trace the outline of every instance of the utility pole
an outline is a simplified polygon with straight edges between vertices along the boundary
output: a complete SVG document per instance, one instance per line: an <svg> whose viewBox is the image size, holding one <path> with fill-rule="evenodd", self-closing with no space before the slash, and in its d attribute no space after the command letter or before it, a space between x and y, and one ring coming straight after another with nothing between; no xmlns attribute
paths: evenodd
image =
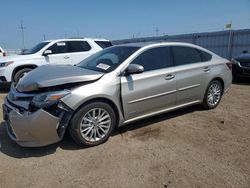
<svg viewBox="0 0 250 188"><path fill-rule="evenodd" d="M21 25L17 28L21 30L22 38L22 47L23 51L25 49L25 45L24 42L25 44L24 37L24 30L27 28L23 25L23 21L21 21Z"/></svg>
<svg viewBox="0 0 250 188"><path fill-rule="evenodd" d="M157 26L155 32L156 30L156 35L158 38L159 31L158 27Z"/></svg>
<svg viewBox="0 0 250 188"><path fill-rule="evenodd" d="M229 29L229 33L228 46L228 59L231 59L231 55L232 41L233 43L232 38L232 21L229 22L231 23L226 24L226 29Z"/></svg>
<svg viewBox="0 0 250 188"><path fill-rule="evenodd" d="M45 42L46 38L45 34L43 34L43 35L43 39Z"/></svg>

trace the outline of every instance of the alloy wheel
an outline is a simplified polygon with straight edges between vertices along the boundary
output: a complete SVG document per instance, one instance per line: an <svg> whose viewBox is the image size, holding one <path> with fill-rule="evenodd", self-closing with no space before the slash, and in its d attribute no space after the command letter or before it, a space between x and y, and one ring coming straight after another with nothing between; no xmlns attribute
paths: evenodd
<svg viewBox="0 0 250 188"><path fill-rule="evenodd" d="M94 108L85 113L81 121L80 128L80 132L82 137L88 141L91 142L95 142L100 140L105 137L107 133L108 133L111 126L111 117L110 115L105 109L101 108Z"/></svg>
<svg viewBox="0 0 250 188"><path fill-rule="evenodd" d="M218 83L215 83L211 84L208 90L207 97L207 102L211 107L215 106L219 103L221 96L221 88L219 84Z"/></svg>

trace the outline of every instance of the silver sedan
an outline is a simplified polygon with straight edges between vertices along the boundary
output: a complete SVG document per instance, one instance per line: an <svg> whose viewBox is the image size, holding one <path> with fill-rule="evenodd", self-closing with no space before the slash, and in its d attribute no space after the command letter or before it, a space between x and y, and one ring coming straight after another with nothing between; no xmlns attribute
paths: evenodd
<svg viewBox="0 0 250 188"><path fill-rule="evenodd" d="M205 49L195 45L184 43L139 43L132 44L120 45L108 48L93 55L74 66L56 66L52 65L42 66L32 71L22 78L17 85L13 85L5 100L3 107L7 130L10 137L20 145L30 147L48 145L62 140L65 132L69 131L72 137L79 145L94 146L105 142L115 128L140 119L174 110L191 105L201 104L207 109L214 109L219 103L222 96L228 89L232 81L231 62Z"/></svg>

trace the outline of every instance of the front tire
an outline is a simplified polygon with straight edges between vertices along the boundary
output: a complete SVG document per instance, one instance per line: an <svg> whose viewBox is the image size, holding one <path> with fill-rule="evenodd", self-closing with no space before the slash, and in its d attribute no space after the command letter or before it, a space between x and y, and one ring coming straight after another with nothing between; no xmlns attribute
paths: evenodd
<svg viewBox="0 0 250 188"><path fill-rule="evenodd" d="M14 80L12 80L16 83L18 83L18 82L24 75L32 70L31 68L24 68L16 72L14 76Z"/></svg>
<svg viewBox="0 0 250 188"><path fill-rule="evenodd" d="M74 141L81 146L95 146L103 143L108 140L109 137L114 129L114 128L116 124L116 118L115 113L113 109L109 104L102 102L95 102L85 105L76 112L72 119L70 123L70 127L69 128L70 134Z"/></svg>
<svg viewBox="0 0 250 188"><path fill-rule="evenodd" d="M209 83L209 84L206 91L203 102L203 105L205 109L213 109L217 107L221 100L221 99L223 92L223 88L221 82L217 80L214 80Z"/></svg>

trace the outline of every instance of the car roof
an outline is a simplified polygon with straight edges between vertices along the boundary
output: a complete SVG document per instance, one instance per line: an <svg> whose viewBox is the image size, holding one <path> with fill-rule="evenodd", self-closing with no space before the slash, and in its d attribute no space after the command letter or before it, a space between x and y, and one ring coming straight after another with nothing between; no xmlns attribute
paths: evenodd
<svg viewBox="0 0 250 188"><path fill-rule="evenodd" d="M170 46L178 45L183 46L198 47L200 46L198 46L190 43L180 42L163 42L165 41L159 42L160 41L156 42L142 42L134 43L120 44L116 46L123 46L138 47L156 46L158 46L159 44L159 46L163 45Z"/></svg>
<svg viewBox="0 0 250 188"><path fill-rule="evenodd" d="M42 41L43 42L55 42L59 41L57 42L62 41L79 41L84 40L87 41L85 40L99 41L103 41L107 42L105 41L109 42L109 40L101 38L85 38L81 37L83 38L78 37L76 38L63 38L65 39L61 38L63 39L48 40Z"/></svg>
<svg viewBox="0 0 250 188"><path fill-rule="evenodd" d="M142 49L143 48L145 49L153 47L170 46L184 46L198 49L206 52L214 56L218 56L217 55L209 50L204 48L200 46L189 43L181 42L169 42L161 41L158 41L154 42L145 42L131 43L116 45L114 46L121 46L134 47L138 47Z"/></svg>

